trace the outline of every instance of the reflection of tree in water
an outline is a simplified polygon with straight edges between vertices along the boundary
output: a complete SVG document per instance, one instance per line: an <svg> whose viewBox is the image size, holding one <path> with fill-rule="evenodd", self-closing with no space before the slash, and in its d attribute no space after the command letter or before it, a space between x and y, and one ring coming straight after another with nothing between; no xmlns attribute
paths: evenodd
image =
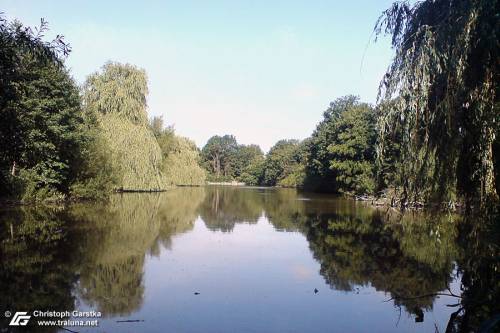
<svg viewBox="0 0 500 333"><path fill-rule="evenodd" d="M253 188L236 188L228 186L220 187L206 187L206 196L200 208L200 215L206 226L209 230L228 232L232 231L236 223L256 223L262 214L263 210L264 190Z"/></svg>
<svg viewBox="0 0 500 333"><path fill-rule="evenodd" d="M190 230L194 227L194 223L198 216L198 210L205 197L205 187L187 187L171 190L162 194L161 203L158 210L157 217L160 221L159 239L163 246L170 249L172 236L177 234L184 233Z"/></svg>
<svg viewBox="0 0 500 333"><path fill-rule="evenodd" d="M357 285L370 285L378 290L390 293L396 305L403 305L408 312L421 316L423 309L431 309L435 296L421 297L419 296L433 294L445 289L452 280L451 274L453 269L452 261L445 262L442 267L434 266L417 260L409 255L401 245L401 241L393 231L377 214L368 219L363 217L353 216L332 215L318 217L315 221L315 227L307 230L307 237L314 255L321 263L321 273L332 287L336 289L350 291ZM439 256L439 252L433 253L430 246L428 255Z"/></svg>
<svg viewBox="0 0 500 333"><path fill-rule="evenodd" d="M66 240L65 235L64 221L65 217L64 211L56 208L31 208L23 207L0 212L0 303L1 323L2 327L8 327L8 319L3 314L8 310L12 312L24 311L63 309L72 310L74 305L74 298L71 292L72 287L77 278L70 257L71 253L74 249L74 245ZM44 328L44 332L55 331L55 328Z"/></svg>
<svg viewBox="0 0 500 333"><path fill-rule="evenodd" d="M78 288L82 298L103 312L105 316L118 315L127 315L141 307L144 289L143 278L143 267L146 254L155 255L159 254L159 243L170 245L170 239L174 234L191 230L196 217L195 210L203 198L203 192L194 190L176 194L176 190L160 194L129 194L113 196L110 203L98 209L93 208L90 212L87 206L76 207L71 211L76 219L84 219L83 223L78 223L74 228L79 230L74 235L83 250L80 269L80 281ZM186 200L186 192L190 193L190 200Z"/></svg>
<svg viewBox="0 0 500 333"><path fill-rule="evenodd" d="M101 311L106 315L127 315L137 309L142 303L144 287L142 279L143 273L144 256L152 246L159 231L159 221L155 218L159 199L159 195L145 195L128 194L113 196L108 204L100 209L89 210L87 206L74 207L72 211L73 215L76 219L85 219L79 223L75 224L74 236L82 249L81 255L80 278L78 290L82 298Z"/></svg>
<svg viewBox="0 0 500 333"><path fill-rule="evenodd" d="M280 189L267 196L264 203L265 212L266 216L275 228L280 231L304 231L306 226L310 224L311 216L321 216L327 214L334 213L344 215L348 215L355 211L359 214L362 210L367 216L371 216L373 210L367 208L352 200L347 200L339 197L332 201L332 195L316 194L308 193L304 194L300 193L293 189Z"/></svg>
<svg viewBox="0 0 500 333"><path fill-rule="evenodd" d="M128 315L141 306L143 297L144 287L142 278L143 272L144 256L131 256L111 263L99 263L91 268L86 267L82 270L78 288L81 295L90 305L98 309L102 312L104 316L117 315Z"/></svg>
<svg viewBox="0 0 500 333"><path fill-rule="evenodd" d="M73 205L70 209L17 208L0 212L0 300L0 310L74 309L73 287L88 302L108 316L129 314L140 307L144 294L143 274L145 255L157 255L161 244L170 247L172 236L190 230L199 213L210 229L229 231L239 222L255 222L264 213L277 230L302 232L308 240L311 251L320 264L320 272L333 289L356 291L356 286L370 285L389 294L395 304L403 306L407 311L421 318L422 310L431 308L435 298L434 294L447 289L456 260L462 279L463 289L462 298L450 298L450 303L458 299L457 310L450 319L447 332L473 331L499 313L500 285L498 222L490 219L469 224L453 222L446 218L429 218L420 214L406 215L401 219L390 218L351 200L336 200L320 195L298 194L293 190L214 188L182 188L159 194L130 194L113 196L108 204Z"/></svg>
<svg viewBox="0 0 500 333"><path fill-rule="evenodd" d="M268 219L278 231L298 231L305 221L306 217L304 213L304 198L298 196L296 191L292 189L281 189L283 190L276 191L270 195L265 195L264 206L265 214Z"/></svg>
<svg viewBox="0 0 500 333"><path fill-rule="evenodd" d="M444 271L450 269L450 264L463 255L463 250L460 249L456 241L458 234L457 224L460 220L460 216L432 214L412 213L408 212L403 217L391 217L384 214L384 219L388 221L388 227L398 241L402 251L407 256L418 262L423 263L437 271Z"/></svg>
<svg viewBox="0 0 500 333"><path fill-rule="evenodd" d="M312 253L321 265L320 272L331 287L336 289L355 292L358 286L370 285L380 291L386 292L393 303L402 307L415 316L417 320L423 320L423 311L432 309L437 293L447 293L447 289L453 278L456 261L462 262L467 250L456 242L459 222L455 216L442 215L407 214L402 217L392 217L352 200L331 200L331 196L303 194L287 189L258 189L210 188L201 209L201 216L212 230L232 231L235 223L251 220L253 211L255 220L259 217L261 210L278 231L299 231L307 237ZM476 276L473 281L483 281L477 289L485 292L487 285L491 289L494 279L487 281ZM484 257L484 251L477 256ZM457 299L450 297L450 303ZM490 253L490 265L493 257Z"/></svg>
<svg viewBox="0 0 500 333"><path fill-rule="evenodd" d="M427 220L415 216L398 221L390 221L380 215L377 211L350 200L326 200L321 195L308 196L311 200L302 200L292 192L284 192L266 200L266 214L271 222L278 230L299 231L306 235L313 255L320 263L320 273L332 288L347 291L355 291L357 286L371 285L378 290L389 293L396 305L402 305L409 312L421 318L424 309L431 309L435 296L419 297L428 294L434 294L446 288L452 279L453 263L459 253L454 241L456 234L455 225L446 219L432 223Z"/></svg>
<svg viewBox="0 0 500 333"><path fill-rule="evenodd" d="M454 313L450 317L446 332L448 333L477 331L484 332L500 332L500 216L497 208L496 212L491 213L487 216L476 216L472 222L461 226L459 241L466 254L459 259L458 263L462 278L462 298Z"/></svg>

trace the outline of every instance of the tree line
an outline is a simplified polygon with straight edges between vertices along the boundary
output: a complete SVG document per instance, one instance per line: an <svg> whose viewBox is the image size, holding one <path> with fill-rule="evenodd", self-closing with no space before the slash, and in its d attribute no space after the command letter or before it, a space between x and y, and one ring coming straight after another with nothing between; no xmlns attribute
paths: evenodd
<svg viewBox="0 0 500 333"><path fill-rule="evenodd" d="M497 211L500 191L500 113L498 96L499 48L499 33L497 13L500 6L498 0L429 0L411 4L407 1L397 1L381 15L374 28L375 36L390 35L395 56L380 84L377 105L369 105L352 96L343 97L332 102L311 137L295 145L297 150L283 150L283 142L276 143L259 167L252 168L253 180L258 179L257 183L267 185L295 185L313 190L343 193L385 195L403 209L409 206L434 204L451 207L458 203L467 211Z"/></svg>
<svg viewBox="0 0 500 333"><path fill-rule="evenodd" d="M265 155L257 145L239 145L233 135L213 136L202 149L202 159L210 180L227 181L236 180L251 185L294 187L302 187L309 190L340 193L361 194L374 193L378 186L376 180L376 145L377 141L376 120L376 110L369 104L360 102L358 97L346 96L333 101L324 113L324 118L310 137L301 141L293 139L279 140Z"/></svg>
<svg viewBox="0 0 500 333"><path fill-rule="evenodd" d="M344 96L333 101L310 137L304 140L279 140L265 156L257 145L239 145L233 135L211 137L201 151L189 139L177 137L172 128L163 126L162 119L148 119L146 100L148 90L146 72L132 65L109 62L99 71L89 76L81 88L76 85L63 63L71 49L61 36L50 42L44 41L45 21L36 31L0 17L0 139L0 188L2 195L26 199L72 197L96 197L113 189L132 190L158 190L175 184L203 184L206 180L237 180L253 185L302 187L309 190L360 195L384 195L403 208L413 205L433 203L452 205L459 202L468 210L497 208L500 189L500 114L498 105L498 29L497 18L498 0L440 0L411 3L404 1L396 2L381 15L374 28L375 36L390 35L395 56L381 82L376 106L364 103L354 96Z"/></svg>

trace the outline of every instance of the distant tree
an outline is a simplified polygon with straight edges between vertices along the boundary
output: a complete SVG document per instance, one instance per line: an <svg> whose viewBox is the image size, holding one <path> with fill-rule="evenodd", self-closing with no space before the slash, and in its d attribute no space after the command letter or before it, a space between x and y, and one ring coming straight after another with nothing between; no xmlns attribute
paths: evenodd
<svg viewBox="0 0 500 333"><path fill-rule="evenodd" d="M289 140L280 140L272 147L266 157L264 165L263 184L270 186L280 185L287 186L295 186L300 184L291 184L290 182L282 183L288 177L300 169L302 161L300 151L300 141L291 139Z"/></svg>
<svg viewBox="0 0 500 333"><path fill-rule="evenodd" d="M238 146L236 139L233 135L229 135L219 136L217 135L210 138L202 150L202 158L209 172L213 174L218 179L222 177L231 178L234 167L232 163L234 159L234 155L237 150Z"/></svg>
<svg viewBox="0 0 500 333"><path fill-rule="evenodd" d="M238 178L244 173L248 166L259 161L264 159L264 155L261 149L258 145L252 144L250 145L238 145L235 150L231 158L233 176Z"/></svg>
<svg viewBox="0 0 500 333"><path fill-rule="evenodd" d="M265 160L263 156L252 160L243 170L243 171L239 177L238 180L250 186L255 186L263 184L263 179L265 164Z"/></svg>
<svg viewBox="0 0 500 333"><path fill-rule="evenodd" d="M304 184L305 176L305 170L307 157L310 138L306 138L305 140L299 142L299 144L294 152L293 163L287 168L286 168L281 180L278 181L277 185L285 187L295 187L302 188Z"/></svg>
<svg viewBox="0 0 500 333"><path fill-rule="evenodd" d="M158 142L164 157L168 155L173 147L176 135L175 134L175 129L171 126L164 126L164 122L162 116L158 117L154 117L150 120L149 124L152 132Z"/></svg>
<svg viewBox="0 0 500 333"><path fill-rule="evenodd" d="M206 173L204 169L200 166L200 153L194 142L185 137L175 136L173 140L172 145L168 154L163 161L163 173L167 183L167 185L202 185L205 183Z"/></svg>
<svg viewBox="0 0 500 333"><path fill-rule="evenodd" d="M374 172L376 132L375 127L376 119L374 110L367 104L359 102L358 96L346 96L333 101L324 113L324 119L319 123L310 140L307 159L305 187L315 190L336 192L371 193L375 187L375 177Z"/></svg>
<svg viewBox="0 0 500 333"><path fill-rule="evenodd" d="M245 184L254 186L259 185L262 183L264 168L264 162L265 160L264 155L261 149L258 145L240 145L236 155L237 155L239 163L239 168L238 180L245 183Z"/></svg>
<svg viewBox="0 0 500 333"><path fill-rule="evenodd" d="M392 35L392 44L396 54L381 84L380 94L383 99L390 100L398 96L394 108L387 109L383 115L387 125L382 128L386 131L395 130L394 119L399 118L402 138L401 157L403 164L401 176L405 181L402 185L401 197L403 205L408 201L423 199L427 201L440 201L452 199L457 195L464 199L468 207L482 208L487 202L498 202L498 197L499 153L500 114L498 100L499 60L498 16L499 0L427 0L411 4L407 1L400 1L384 12L376 23L375 30L376 35L384 33Z"/></svg>
<svg viewBox="0 0 500 333"><path fill-rule="evenodd" d="M338 192L348 192L360 194L372 193L375 189L375 176L374 172L376 133L375 126L376 119L374 109L367 104L357 104L346 110L342 113L334 125L333 139L327 149L331 155L330 168L334 172Z"/></svg>
<svg viewBox="0 0 500 333"><path fill-rule="evenodd" d="M205 170L201 167L201 161L200 152L195 143L188 139L176 135L173 127L164 127L162 117L155 117L150 120L150 127L157 140L161 150L163 159L162 164L162 171L166 186L179 185L201 185L205 183L206 174Z"/></svg>

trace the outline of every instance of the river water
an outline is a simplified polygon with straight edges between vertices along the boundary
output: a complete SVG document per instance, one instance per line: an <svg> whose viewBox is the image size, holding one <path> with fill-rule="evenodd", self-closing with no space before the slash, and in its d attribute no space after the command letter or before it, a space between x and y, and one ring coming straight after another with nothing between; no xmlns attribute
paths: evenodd
<svg viewBox="0 0 500 333"><path fill-rule="evenodd" d="M68 207L20 207L1 210L1 244L0 303L2 332L16 331L65 332L61 327L79 332L445 332L447 328L459 331L467 327L475 329L497 312L498 304L487 295L498 296L497 245L483 240L474 250L461 243L460 219L454 216L408 214L401 218L394 210L377 210L362 203L327 195L301 193L291 189L210 187L179 188L160 194L115 194L108 203L74 204ZM37 311L97 311L99 327L78 327L66 325L41 329L33 313ZM31 317L27 326L9 326L13 313L25 310ZM74 316L65 319L82 320Z"/></svg>

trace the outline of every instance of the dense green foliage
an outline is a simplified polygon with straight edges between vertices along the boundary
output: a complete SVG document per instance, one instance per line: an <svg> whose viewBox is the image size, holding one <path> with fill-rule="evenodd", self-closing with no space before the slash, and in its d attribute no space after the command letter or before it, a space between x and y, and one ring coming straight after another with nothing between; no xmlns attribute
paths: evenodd
<svg viewBox="0 0 500 333"><path fill-rule="evenodd" d="M77 176L76 180L71 186L71 196L76 198L89 199L104 199L112 192L119 180L119 174L112 159L107 148L107 143L105 137L99 127L94 123L89 120L85 123L87 136L89 139L81 146L80 154L81 156L77 170Z"/></svg>
<svg viewBox="0 0 500 333"><path fill-rule="evenodd" d="M276 186L274 185L293 187L298 187L302 185L304 156L303 147L298 140L280 140L272 147L266 157L264 165L263 184L270 186Z"/></svg>
<svg viewBox="0 0 500 333"><path fill-rule="evenodd" d="M238 145L232 157L233 173L235 177L239 180L247 179L250 185L256 185L259 183L260 177L259 171L264 161L264 154L258 145Z"/></svg>
<svg viewBox="0 0 500 333"><path fill-rule="evenodd" d="M213 136L202 149L202 156L209 175L209 180L222 181L235 181L255 186L259 185L272 186L301 187L304 177L305 145L297 140L281 140L276 143L265 156L259 146L253 144L249 145L238 144L235 137L231 135Z"/></svg>
<svg viewBox="0 0 500 333"><path fill-rule="evenodd" d="M377 131L376 156L376 167L377 171L376 180L376 190L384 190L388 188L401 188L401 184L405 181L399 171L402 167L401 162L401 129L398 124L402 121L396 114L393 114L393 119L389 122L394 125L394 130L390 131L383 130L384 124L383 117L379 116L386 113L388 108L394 108L394 101L388 101L379 104L376 111L377 117Z"/></svg>
<svg viewBox="0 0 500 333"><path fill-rule="evenodd" d="M90 75L87 79L83 87L83 97L85 106L91 111L100 114L117 114L124 118L137 124L144 124L147 122L146 99L148 93L147 78L146 71L129 64L124 64L109 62L103 66L101 73L97 72Z"/></svg>
<svg viewBox="0 0 500 333"><path fill-rule="evenodd" d="M310 141L306 166L306 175L305 186L315 190L362 194L374 192L375 187L375 171L374 167L375 157L375 143L377 137L375 127L376 119L374 109L367 104L359 102L358 98L353 96L347 96L338 99L330 104L329 108L324 112L324 118L313 133Z"/></svg>
<svg viewBox="0 0 500 333"><path fill-rule="evenodd" d="M463 198L469 208L473 206L482 207L489 201L498 201L498 194L500 114L498 103L499 35L498 22L499 2L495 0L439 0L418 2L413 5L406 1L397 2L382 15L375 27L376 34L384 32L392 35L392 42L396 55L381 84L380 95L385 100L393 99L393 107L385 108L380 121L382 134L397 131L401 134L401 164L398 171L403 182L400 193L403 207L409 200L442 201Z"/></svg>
<svg viewBox="0 0 500 333"><path fill-rule="evenodd" d="M265 159L262 151L259 146L255 145L251 145L247 146L244 146L241 161L245 163L239 176L238 180L248 185L254 186L261 185L263 181L264 167L264 163Z"/></svg>
<svg viewBox="0 0 500 333"><path fill-rule="evenodd" d="M261 180L261 165L263 161L263 153L259 146L255 145L239 145L234 135L229 135L219 136L217 135L210 138L201 151L203 162L209 174L209 179L217 181L242 180L251 185L258 185Z"/></svg>
<svg viewBox="0 0 500 333"><path fill-rule="evenodd" d="M82 184L88 184L90 173L81 172L82 164L89 155L93 155L93 138L82 118L78 89L64 66L62 57L68 54L70 49L60 37L51 43L42 41L43 33L46 29L44 21L36 34L18 22L10 23L0 18L0 108L0 192L2 196L16 197L24 200L59 199L71 194L72 185L82 189ZM92 185L101 188L105 185L95 180Z"/></svg>
<svg viewBox="0 0 500 333"><path fill-rule="evenodd" d="M160 147L148 124L146 109L147 77L144 71L128 64L108 63L103 66L101 73L97 72L89 76L84 85L83 94L84 108L86 116L91 119L95 118L100 128L112 161L118 180L116 184L117 188L127 190L158 190L165 187L164 181L161 171L162 155Z"/></svg>
<svg viewBox="0 0 500 333"><path fill-rule="evenodd" d="M162 158L161 150L153 134L146 125L138 125L124 119L118 115L108 114L99 117L100 126L115 170L119 178L117 184L118 188L126 190L159 190L165 187L164 180L161 172Z"/></svg>
<svg viewBox="0 0 500 333"><path fill-rule="evenodd" d="M42 41L45 24L35 33L16 22L10 24L0 17L0 138L4 141L0 151L0 188L2 195L26 199L105 196L112 189L137 190L158 190L173 185L201 185L207 179L213 181L236 181L254 185L303 187L310 190L356 195L383 194L396 197L402 208L414 204L466 202L467 207L485 208L487 203L498 204L500 161L500 124L497 91L498 73L498 45L497 0L438 0L417 2L413 5L406 1L397 2L382 14L375 27L375 34L391 34L395 57L381 83L379 104L373 107L354 96L341 97L332 102L311 136L303 141L279 140L265 156L257 145L240 145L233 135L212 136L200 152L193 142L177 135L159 119L148 121L147 104L148 83L145 71L133 65L109 62L87 78L80 95L63 62L70 49L59 36L52 42Z"/></svg>
<svg viewBox="0 0 500 333"><path fill-rule="evenodd" d="M206 172L200 165L200 153L194 142L184 137L177 136L172 127L163 128L163 121L161 117L156 117L151 120L150 125L161 149L163 161L162 164L162 169L164 180L167 186L176 185L201 185L205 184Z"/></svg>
<svg viewBox="0 0 500 333"><path fill-rule="evenodd" d="M324 113L324 119L318 126L312 137L300 142L296 140L279 140L265 156L257 145L239 145L233 135L217 136L210 138L202 150L202 156L210 178L219 181L239 181L249 185L281 186L286 187L304 187L318 191L330 191L340 193L366 194L374 192L376 183L375 178L376 117L373 108L367 104L361 103L353 96L347 96L332 102L329 109Z"/></svg>
<svg viewBox="0 0 500 333"><path fill-rule="evenodd" d="M134 190L159 190L171 185L199 185L204 183L205 173L199 165L199 152L193 143L187 139L168 134L168 128L157 133L148 121L146 99L148 90L146 72L132 65L109 62L103 66L102 71L90 75L83 86L81 93L66 69L63 60L70 50L61 37L51 42L44 42L42 38L46 27L44 20L36 33L17 22L9 23L0 17L0 86L2 90L0 101L0 196L27 201L71 198L105 198L113 189Z"/></svg>
<svg viewBox="0 0 500 333"><path fill-rule="evenodd" d="M210 138L202 150L202 156L205 166L216 179L228 179L234 176L234 166L232 165L238 144L235 137L232 135L217 136L217 135Z"/></svg>
<svg viewBox="0 0 500 333"><path fill-rule="evenodd" d="M204 169L200 165L200 156L199 151L194 142L185 137L175 136L171 145L169 154L164 157L163 164L163 171L167 186L168 185L204 185L206 174Z"/></svg>

